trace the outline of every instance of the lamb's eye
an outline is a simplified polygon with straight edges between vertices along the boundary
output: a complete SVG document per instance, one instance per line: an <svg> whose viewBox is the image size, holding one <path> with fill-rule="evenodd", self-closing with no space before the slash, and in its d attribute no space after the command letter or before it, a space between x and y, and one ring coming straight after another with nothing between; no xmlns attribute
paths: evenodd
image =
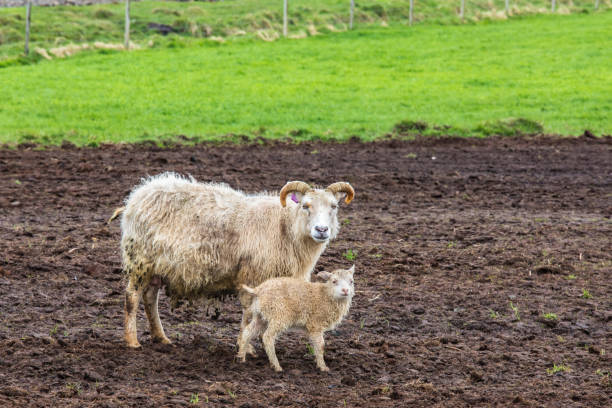
<svg viewBox="0 0 612 408"><path fill-rule="evenodd" d="M310 209L310 205L308 204L304 204L303 207L303 209L308 210Z"/></svg>
<svg viewBox="0 0 612 408"><path fill-rule="evenodd" d="M352 280L350 280L350 283L353 284L355 282Z"/></svg>
<svg viewBox="0 0 612 408"><path fill-rule="evenodd" d="M331 208L335 210L337 207L338 206L334 204L330 206L332 207Z"/></svg>

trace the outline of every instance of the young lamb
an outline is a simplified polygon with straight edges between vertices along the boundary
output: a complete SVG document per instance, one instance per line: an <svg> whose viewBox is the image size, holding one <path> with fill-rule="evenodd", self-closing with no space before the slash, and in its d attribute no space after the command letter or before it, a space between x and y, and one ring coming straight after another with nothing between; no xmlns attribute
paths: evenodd
<svg viewBox="0 0 612 408"><path fill-rule="evenodd" d="M313 347L318 368L322 371L329 371L323 357L324 340L323 333L336 327L348 312L354 292L353 273L354 275L354 264L349 270L336 270L331 273L323 271L318 274L326 283L315 283L293 278L275 278L266 281L254 289L243 284L242 290L251 295L250 304L244 306L249 309L245 312L252 314L252 319L240 335L238 357L243 363L246 359L246 355L251 339L263 332L262 341L272 367L278 372L282 371L275 353L275 340L283 332L291 328L304 330L308 334Z"/></svg>

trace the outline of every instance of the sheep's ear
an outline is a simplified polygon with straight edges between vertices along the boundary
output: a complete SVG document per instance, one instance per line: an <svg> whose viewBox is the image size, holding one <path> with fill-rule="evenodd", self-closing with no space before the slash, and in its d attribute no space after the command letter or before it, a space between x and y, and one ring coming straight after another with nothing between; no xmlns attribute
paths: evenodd
<svg viewBox="0 0 612 408"><path fill-rule="evenodd" d="M325 281L329 280L329 278L333 275L329 272L325 271L321 271L316 275Z"/></svg>
<svg viewBox="0 0 612 408"><path fill-rule="evenodd" d="M352 277L353 273L354 275L355 270L355 266L354 263L350 269L348 269L348 271Z"/></svg>
<svg viewBox="0 0 612 408"><path fill-rule="evenodd" d="M302 202L301 201L304 195L300 192L295 191L291 193L288 198L292 201L296 203Z"/></svg>

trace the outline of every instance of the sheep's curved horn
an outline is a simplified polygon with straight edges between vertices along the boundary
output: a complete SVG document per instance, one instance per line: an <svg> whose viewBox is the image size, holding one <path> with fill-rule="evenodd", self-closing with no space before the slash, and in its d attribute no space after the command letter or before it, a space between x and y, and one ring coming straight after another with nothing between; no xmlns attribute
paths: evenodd
<svg viewBox="0 0 612 408"><path fill-rule="evenodd" d="M343 182L337 182L327 186L326 190L332 192L330 193L335 193L342 192L346 193L345 203L350 203L353 199L355 195L355 192L353 188L349 183Z"/></svg>
<svg viewBox="0 0 612 408"><path fill-rule="evenodd" d="M312 190L312 189L307 183L300 181L291 181L287 182L280 192L280 200L282 207L286 207L286 198L288 194L295 191L304 194Z"/></svg>

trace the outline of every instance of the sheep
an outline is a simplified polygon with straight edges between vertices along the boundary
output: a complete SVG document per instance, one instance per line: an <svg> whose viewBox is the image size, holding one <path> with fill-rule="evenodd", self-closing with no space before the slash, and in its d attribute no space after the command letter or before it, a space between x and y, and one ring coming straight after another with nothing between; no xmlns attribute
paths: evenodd
<svg viewBox="0 0 612 408"><path fill-rule="evenodd" d="M324 348L324 332L335 328L348 313L354 293L353 273L355 268L354 264L349 270L338 269L331 273L323 271L318 274L327 283L314 283L287 277L267 280L254 289L242 284L242 289L252 297L248 302L248 311L253 317L240 335L238 357L240 361L245 362L247 349L252 338L261 334L264 347L271 365L278 372L282 371L275 352L275 340L283 332L292 328L304 330L308 334L314 350L317 367L324 372L330 371L323 358Z"/></svg>
<svg viewBox="0 0 612 408"><path fill-rule="evenodd" d="M165 334L158 314L158 297L160 288L165 285L167 293L175 303L178 299L216 298L236 294L242 283L255 286L269 278L287 276L308 280L317 261L329 242L336 237L339 231L337 212L339 202L343 197L346 204L353 200L355 193L351 185L345 182L336 182L323 189L313 188L301 181L292 181L285 184L278 195L265 193L249 195L221 183L203 183L170 172L145 179L129 194L124 207L118 209L111 219L121 215L121 248L123 268L126 278L124 321L126 342L129 347L138 348L136 319L139 302L142 296L153 340L166 344L172 343ZM241 330L247 325L249 314L243 314Z"/></svg>

